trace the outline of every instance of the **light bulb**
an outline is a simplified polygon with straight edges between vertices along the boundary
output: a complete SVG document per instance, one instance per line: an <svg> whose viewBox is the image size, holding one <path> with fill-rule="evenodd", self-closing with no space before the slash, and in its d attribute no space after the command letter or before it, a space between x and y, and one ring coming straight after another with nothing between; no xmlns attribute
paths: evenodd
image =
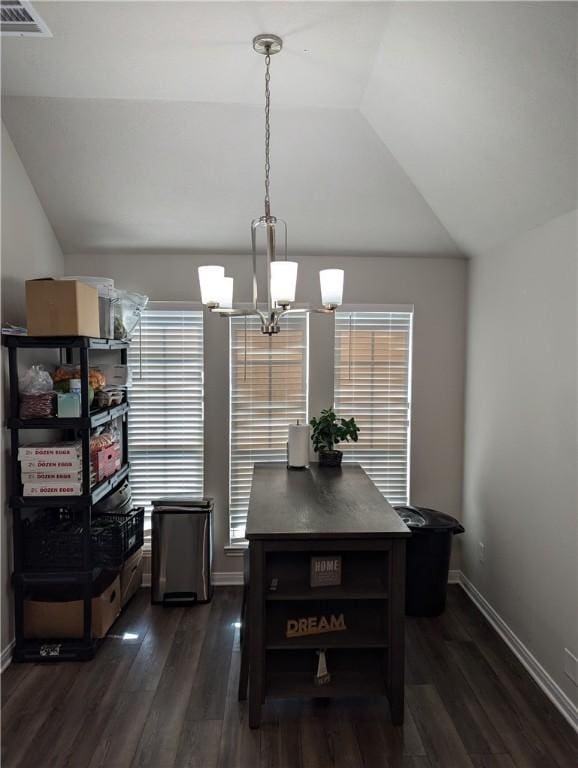
<svg viewBox="0 0 578 768"><path fill-rule="evenodd" d="M225 271L224 267L212 265L208 266L202 266L198 268L198 272L201 295L201 300L204 305L216 305L222 297L222 288L221 284L224 279Z"/></svg>
<svg viewBox="0 0 578 768"><path fill-rule="evenodd" d="M343 294L344 270L340 269L327 269L319 271L322 302L323 306L327 308L334 308L342 304Z"/></svg>
<svg viewBox="0 0 578 768"><path fill-rule="evenodd" d="M272 302L281 305L291 304L295 301L296 283L297 279L298 263L291 261L272 261L270 265L271 271L270 285Z"/></svg>
<svg viewBox="0 0 578 768"><path fill-rule="evenodd" d="M220 308L231 309L233 301L233 292L234 278L230 277L225 277L221 279L220 288L220 297L218 301Z"/></svg>

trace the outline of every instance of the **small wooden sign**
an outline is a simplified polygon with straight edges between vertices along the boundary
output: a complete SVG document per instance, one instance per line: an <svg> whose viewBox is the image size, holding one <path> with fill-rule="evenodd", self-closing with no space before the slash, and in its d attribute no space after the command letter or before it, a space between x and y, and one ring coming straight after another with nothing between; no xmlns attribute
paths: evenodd
<svg viewBox="0 0 578 768"><path fill-rule="evenodd" d="M327 667L326 654L324 650L316 651L318 658L317 670L314 676L314 684L318 686L328 685L331 681L331 675L328 671Z"/></svg>
<svg viewBox="0 0 578 768"><path fill-rule="evenodd" d="M344 614L342 613L338 615L332 614L328 616L312 616L303 618L287 620L286 634L286 638L307 636L323 634L331 632L343 631L347 630Z"/></svg>
<svg viewBox="0 0 578 768"><path fill-rule="evenodd" d="M341 584L342 568L342 559L341 555L315 555L311 557L310 572L310 588L332 586L338 586Z"/></svg>

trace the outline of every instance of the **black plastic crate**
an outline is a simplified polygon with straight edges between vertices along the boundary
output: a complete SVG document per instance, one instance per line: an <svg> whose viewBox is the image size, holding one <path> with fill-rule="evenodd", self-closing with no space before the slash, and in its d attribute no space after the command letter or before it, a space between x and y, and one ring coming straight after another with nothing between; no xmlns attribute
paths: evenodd
<svg viewBox="0 0 578 768"><path fill-rule="evenodd" d="M23 566L25 570L79 570L83 568L82 549L83 528L71 510L41 510L34 519L25 522L23 526ZM144 538L144 508L134 508L129 514L107 514L102 516L94 517L91 530L91 567L119 568L130 555L142 546Z"/></svg>
<svg viewBox="0 0 578 768"><path fill-rule="evenodd" d="M143 545L144 537L144 507L139 507L132 510L128 515L111 513L93 518L93 533L98 533L98 540L96 546L93 542L93 556L98 559L98 565L113 567L120 567L125 560Z"/></svg>
<svg viewBox="0 0 578 768"><path fill-rule="evenodd" d="M63 569L82 570L83 566L82 542L83 530L82 526L69 510L50 509L40 511L31 519L23 521L22 530L22 542L23 566L25 570L58 570Z"/></svg>

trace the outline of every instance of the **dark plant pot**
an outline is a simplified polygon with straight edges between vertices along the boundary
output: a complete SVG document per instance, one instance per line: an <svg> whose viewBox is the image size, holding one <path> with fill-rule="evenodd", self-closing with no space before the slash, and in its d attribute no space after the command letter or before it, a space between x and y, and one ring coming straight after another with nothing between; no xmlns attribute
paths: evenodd
<svg viewBox="0 0 578 768"><path fill-rule="evenodd" d="M343 452L338 450L320 450L319 453L319 465L325 467L337 467L341 466L343 454Z"/></svg>

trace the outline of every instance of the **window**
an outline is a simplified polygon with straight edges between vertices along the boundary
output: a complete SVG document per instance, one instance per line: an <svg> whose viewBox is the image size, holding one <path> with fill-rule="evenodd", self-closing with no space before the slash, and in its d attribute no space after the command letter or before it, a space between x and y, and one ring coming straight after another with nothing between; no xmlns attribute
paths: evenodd
<svg viewBox="0 0 578 768"><path fill-rule="evenodd" d="M306 314L292 313L282 318L280 334L270 337L261 333L258 317L233 317L230 321L230 409L229 510L231 543L242 541L244 536L254 462L285 461L289 423L307 420L308 319Z"/></svg>
<svg viewBox="0 0 578 768"><path fill-rule="evenodd" d="M336 313L335 326L335 409L337 414L347 418L354 416L360 427L359 442L340 445L344 452L344 461L360 463L379 489L391 504L406 504L409 497L409 441L412 313L408 311L341 311Z"/></svg>
<svg viewBox="0 0 578 768"><path fill-rule="evenodd" d="M130 389L129 440L130 476L134 502L150 512L152 499L177 493L185 493L197 497L203 493L203 311L172 307L169 302L153 304L143 314L140 326L135 331L129 353L133 382Z"/></svg>

